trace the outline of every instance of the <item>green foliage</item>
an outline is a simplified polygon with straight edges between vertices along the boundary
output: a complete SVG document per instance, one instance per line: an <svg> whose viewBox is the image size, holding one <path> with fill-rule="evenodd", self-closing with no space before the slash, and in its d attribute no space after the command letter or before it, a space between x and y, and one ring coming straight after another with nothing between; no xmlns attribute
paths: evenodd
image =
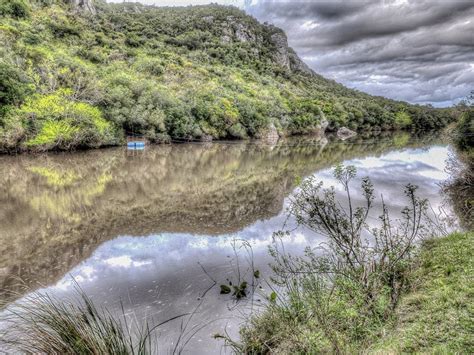
<svg viewBox="0 0 474 355"><path fill-rule="evenodd" d="M458 148L463 151L468 151L474 149L474 108L469 109L461 115L461 118L457 126L455 142Z"/></svg>
<svg viewBox="0 0 474 355"><path fill-rule="evenodd" d="M323 118L324 114L318 105L317 101L306 99L299 99L299 98L289 103L292 111L291 118L288 128L292 134L302 134L307 133L313 129L315 129L317 125Z"/></svg>
<svg viewBox="0 0 474 355"><path fill-rule="evenodd" d="M52 94L36 96L27 100L23 106L16 110L11 112L11 117L20 122L27 128L26 137L26 146L30 148L39 149L70 149L83 146L98 146L112 142L112 129L110 123L105 121L100 110L86 103L72 100L70 90L60 90Z"/></svg>
<svg viewBox="0 0 474 355"><path fill-rule="evenodd" d="M400 111L396 113L395 118L395 123L398 128L404 128L408 127L412 125L412 120L409 114L403 111Z"/></svg>
<svg viewBox="0 0 474 355"><path fill-rule="evenodd" d="M134 66L137 70L138 71L148 75L157 76L161 76L164 72L164 68L160 59L145 57L147 58L138 58L136 62L135 61Z"/></svg>
<svg viewBox="0 0 474 355"><path fill-rule="evenodd" d="M42 126L40 131L34 138L29 140L26 144L31 147L40 146L52 146L56 145L62 147L66 147L65 145L69 143L73 138L74 135L78 133L78 128L73 126L71 122L64 120L60 121L46 121Z"/></svg>
<svg viewBox="0 0 474 355"><path fill-rule="evenodd" d="M111 4L97 2L98 11L96 16L80 16L62 1L48 0L0 0L0 38L2 42L0 71L2 130L0 146L15 149L25 148L24 142L40 132L42 124L33 118L25 121L24 117L6 117L6 112L22 104L26 97L50 94L62 90L71 90L70 101L84 102L98 109L114 129L109 135L82 140L80 145L93 146L122 142L126 134L141 134L153 142L167 142L171 140L218 139L243 139L259 137L273 124L281 134L307 134L316 130L325 118L332 130L345 126L352 129L439 128L453 120L449 112L370 96L344 87L330 80L283 68L275 61L276 47L271 38L278 29L260 23L237 8L215 5L187 7L151 7L138 4ZM21 11L22 5L33 8L28 17ZM408 124L407 115L411 117L412 124ZM75 128L78 122L69 122Z"/></svg>
<svg viewBox="0 0 474 355"><path fill-rule="evenodd" d="M19 69L6 63L0 62L0 127L2 122L1 119L6 112L9 106L16 106L22 103L25 98L32 90L31 85L28 84L27 78L21 73Z"/></svg>
<svg viewBox="0 0 474 355"><path fill-rule="evenodd" d="M25 18L29 16L30 12L30 8L28 4L25 0L0 0L0 16L10 16L16 18Z"/></svg>

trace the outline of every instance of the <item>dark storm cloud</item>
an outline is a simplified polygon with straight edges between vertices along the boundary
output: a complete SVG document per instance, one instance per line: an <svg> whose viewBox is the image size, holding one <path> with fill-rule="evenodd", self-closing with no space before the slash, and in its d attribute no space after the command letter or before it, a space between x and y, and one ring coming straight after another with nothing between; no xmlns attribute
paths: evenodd
<svg viewBox="0 0 474 355"><path fill-rule="evenodd" d="M436 105L448 105L467 95L474 86L474 1L387 0L383 1L316 1L306 2L262 0L248 7L248 11L261 20L268 21L286 30L290 43L304 59L318 72L354 88L376 94L418 103L432 103Z"/></svg>
<svg viewBox="0 0 474 355"><path fill-rule="evenodd" d="M288 2L268 1L259 3L254 9L264 13L269 13L274 16L279 17L294 18L299 19L305 17L328 19L336 19L344 17L348 15L353 14L362 10L364 6L374 1L367 0L363 1L352 2L344 1L329 1L307 2Z"/></svg>

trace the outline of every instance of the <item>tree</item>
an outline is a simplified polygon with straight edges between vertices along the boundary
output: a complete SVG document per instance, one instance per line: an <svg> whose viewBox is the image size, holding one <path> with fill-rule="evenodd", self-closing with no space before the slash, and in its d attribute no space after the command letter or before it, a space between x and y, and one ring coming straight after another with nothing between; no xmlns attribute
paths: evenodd
<svg viewBox="0 0 474 355"><path fill-rule="evenodd" d="M30 92L31 88L24 75L22 75L19 69L8 64L0 62L0 118L6 113L8 106L12 105L17 106L21 104L25 98Z"/></svg>

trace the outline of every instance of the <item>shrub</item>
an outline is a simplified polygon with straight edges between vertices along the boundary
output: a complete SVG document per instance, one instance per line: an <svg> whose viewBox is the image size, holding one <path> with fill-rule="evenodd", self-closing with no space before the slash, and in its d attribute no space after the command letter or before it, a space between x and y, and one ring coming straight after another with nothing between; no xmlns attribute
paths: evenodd
<svg viewBox="0 0 474 355"><path fill-rule="evenodd" d="M363 178L361 184L362 206L356 206L350 184L356 175L355 167L337 166L334 175L346 197L345 202L337 198L335 187L323 189L322 184L311 178L304 182L291 203L290 212L295 217L298 224L327 237L327 242L319 248L307 248L304 257L293 257L283 251L280 242L288 233L280 232L274 236L277 241L271 249L271 254L274 258L273 272L275 288L280 294L279 298L271 297L265 312L251 321L250 326L242 329L242 346L235 345L240 352L253 353L283 352L288 353L352 353L371 336L379 333L382 325L392 317L403 291L407 289L413 256L417 253L416 242L431 234L432 230L426 217L427 201L416 197L416 186L407 185L405 191L409 205L402 210L402 218L397 222L390 218L386 205L381 200L380 226L371 229L366 221L374 205L375 194L371 180Z"/></svg>
<svg viewBox="0 0 474 355"><path fill-rule="evenodd" d="M0 16L10 16L16 18L25 18L29 16L30 10L29 6L25 0L0 0Z"/></svg>
<svg viewBox="0 0 474 355"><path fill-rule="evenodd" d="M252 137L256 137L260 131L268 126L269 122L268 114L261 112L265 110L261 109L262 103L244 96L240 95L237 100L236 107L239 112L240 120L241 125L245 128L246 132Z"/></svg>
<svg viewBox="0 0 474 355"><path fill-rule="evenodd" d="M62 38L72 36L80 37L81 33L81 29L79 25L75 23L71 23L70 19L66 17L61 15L62 16L52 16L47 23L53 35L58 38Z"/></svg>
<svg viewBox="0 0 474 355"><path fill-rule="evenodd" d="M396 113L395 118L395 123L396 127L400 128L404 128L408 127L412 125L412 120L410 116L407 112L403 111L400 111Z"/></svg>
<svg viewBox="0 0 474 355"><path fill-rule="evenodd" d="M164 68L161 62L161 60L153 58L139 58L134 64L134 68L135 68L140 72L151 75L156 76L162 75L164 72Z"/></svg>
<svg viewBox="0 0 474 355"><path fill-rule="evenodd" d="M55 145L64 148L68 148L68 144L72 141L74 136L79 132L78 128L73 126L71 120L64 120L60 121L46 121L42 126L40 131L34 138L29 140L26 144L31 147L40 146L51 146Z"/></svg>
<svg viewBox="0 0 474 355"><path fill-rule="evenodd" d="M190 111L187 110L186 107L176 102L176 103L165 109L166 116L165 121L166 129L170 137L176 139L192 140L195 137L199 137L202 133L192 118Z"/></svg>
<svg viewBox="0 0 474 355"><path fill-rule="evenodd" d="M474 109L472 108L463 113L457 127L456 136L455 142L459 149L464 150L474 149Z"/></svg>
<svg viewBox="0 0 474 355"><path fill-rule="evenodd" d="M21 73L19 69L9 64L0 62L0 119L5 114L8 106L21 104L27 95L32 92L32 87L28 83L28 79Z"/></svg>
<svg viewBox="0 0 474 355"><path fill-rule="evenodd" d="M122 128L127 132L135 134L145 134L153 141L159 140L156 137L166 134L172 135L168 128L171 124L165 124L166 111L172 106L180 105L177 101L172 99L161 87L155 86L153 82L146 80L140 80L132 78L122 73L118 73L107 80L105 100L106 109L105 114L109 121L114 122L117 126Z"/></svg>
<svg viewBox="0 0 474 355"><path fill-rule="evenodd" d="M82 146L95 147L106 144L111 144L114 138L112 126L103 118L100 110L86 103L73 101L70 97L72 90L62 89L52 94L36 96L26 101L24 105L12 113L30 129L25 133L29 138L26 144L27 147L37 149L69 149Z"/></svg>

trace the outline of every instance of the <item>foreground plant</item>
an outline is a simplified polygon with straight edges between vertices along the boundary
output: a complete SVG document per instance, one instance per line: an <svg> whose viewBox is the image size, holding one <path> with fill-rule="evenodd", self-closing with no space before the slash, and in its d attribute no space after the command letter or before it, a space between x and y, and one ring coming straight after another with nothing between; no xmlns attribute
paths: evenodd
<svg viewBox="0 0 474 355"><path fill-rule="evenodd" d="M300 225L327 237L327 243L315 249L308 248L304 257L293 257L285 253L282 242L287 232L275 233L275 243L270 251L275 260L273 281L280 296L268 305L266 312L252 320L249 327L242 329L243 345L236 347L240 351L251 353L282 352L329 352L339 353L354 351L355 347L364 344L369 335L375 335L393 315L401 295L408 285L413 258L417 252L417 241L433 234L433 226L428 217L428 202L416 195L417 186L407 185L404 192L409 202L397 220L392 219L382 196L378 223L370 227L367 220L373 213L375 197L374 188L369 178L362 178L361 189L363 202L360 206L355 204L351 184L356 175L356 169L352 167L337 166L333 175L341 186L345 199L336 198L336 188L323 189L322 183L309 179L302 184L300 191L292 200L290 211Z"/></svg>
<svg viewBox="0 0 474 355"><path fill-rule="evenodd" d="M181 316L170 319L151 328L146 324L134 333L125 316L120 321L105 309L97 309L93 302L83 291L78 288L79 299L72 302L59 300L46 294L34 294L16 305L3 310L2 323L6 330L0 331L0 342L1 348L9 352L33 354L131 354L143 355L154 353L157 338L152 335L153 330L162 325Z"/></svg>

